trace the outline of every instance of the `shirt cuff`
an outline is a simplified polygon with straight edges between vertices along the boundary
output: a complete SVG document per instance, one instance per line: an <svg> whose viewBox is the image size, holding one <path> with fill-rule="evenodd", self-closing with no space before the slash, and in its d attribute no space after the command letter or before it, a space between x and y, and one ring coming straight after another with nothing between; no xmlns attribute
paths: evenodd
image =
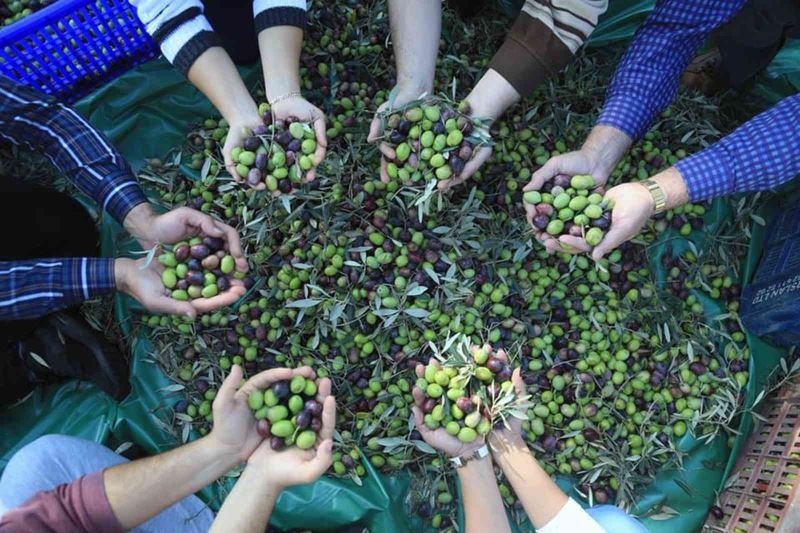
<svg viewBox="0 0 800 533"><path fill-rule="evenodd" d="M75 258L67 260L64 264L62 286L66 307L86 301L101 295L112 293L116 289L115 274L115 258Z"/></svg>
<svg viewBox="0 0 800 533"><path fill-rule="evenodd" d="M633 95L621 95L608 97L604 105L597 122L598 125L605 125L614 127L628 134L635 142L641 138L648 130L651 121L650 117L651 113L646 104Z"/></svg>
<svg viewBox="0 0 800 533"><path fill-rule="evenodd" d="M303 29L307 22L306 0L255 0L253 7L256 35L262 31L275 26L294 26Z"/></svg>
<svg viewBox="0 0 800 533"><path fill-rule="evenodd" d="M98 193L102 210L107 212L116 220L121 224L132 209L140 204L148 201L144 193L138 183L128 171L120 171L119 173L110 176L104 180Z"/></svg>
<svg viewBox="0 0 800 533"><path fill-rule="evenodd" d="M125 531L114 513L107 496L104 484L104 471L99 471L84 477L81 481L84 504L96 531L119 533Z"/></svg>
<svg viewBox="0 0 800 533"><path fill-rule="evenodd" d="M572 53L558 38L553 31L540 21L522 12L517 18L505 41L493 58L490 67L508 81L520 95L525 96L531 93L538 85L557 72L572 59Z"/></svg>
<svg viewBox="0 0 800 533"><path fill-rule="evenodd" d="M569 497L569 500L551 520L541 528L537 529L538 533L548 533L571 532L577 531L583 533L601 533L604 531L590 515L573 499Z"/></svg>
<svg viewBox="0 0 800 533"><path fill-rule="evenodd" d="M676 163L675 167L680 173L686 185L690 202L699 202L718 197L725 196L734 192L734 181L733 170L730 164L731 158L723 146L718 143L702 151Z"/></svg>

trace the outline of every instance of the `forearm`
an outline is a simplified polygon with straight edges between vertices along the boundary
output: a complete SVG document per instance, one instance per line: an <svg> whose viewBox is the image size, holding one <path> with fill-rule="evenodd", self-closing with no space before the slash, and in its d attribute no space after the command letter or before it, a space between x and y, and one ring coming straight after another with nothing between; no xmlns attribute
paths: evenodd
<svg viewBox="0 0 800 533"><path fill-rule="evenodd" d="M486 457L482 459L471 461L457 471L460 482L465 516L465 525L467 533L480 533L488 531L492 531L500 533L510 531L508 521L495 477L491 457Z"/></svg>
<svg viewBox="0 0 800 533"><path fill-rule="evenodd" d="M505 110L520 99L520 95L512 85L495 70L489 69L479 81L467 97L466 100L470 103L471 113L474 117L486 119L493 121L503 114Z"/></svg>
<svg viewBox="0 0 800 533"><path fill-rule="evenodd" d="M441 31L442 9L440 0L389 0L389 12L394 54L396 59L397 85L408 97L415 98L426 92L432 92Z"/></svg>
<svg viewBox="0 0 800 533"><path fill-rule="evenodd" d="M299 61L303 39L303 29L295 26L273 26L260 32L258 36L267 100L273 103L276 99L288 94L300 91Z"/></svg>
<svg viewBox="0 0 800 533"><path fill-rule="evenodd" d="M113 291L115 287L115 263L113 259L101 258L54 258L7 262L0 262L0 320L16 320L40 317L78 304L84 301Z"/></svg>
<svg viewBox="0 0 800 533"><path fill-rule="evenodd" d="M682 176L688 191L688 199L697 202L731 194L772 189L800 174L800 95L794 95L779 102L776 106L756 116L716 143L702 151L677 163L674 170Z"/></svg>
<svg viewBox="0 0 800 533"><path fill-rule="evenodd" d="M224 502L210 530L214 533L226 533L232 531L239 533L262 533L266 530L268 521L281 490L265 476L260 472L251 467L247 467L242 473L233 489Z"/></svg>
<svg viewBox="0 0 800 533"><path fill-rule="evenodd" d="M224 49L216 46L208 49L200 55L190 68L188 72L188 78L212 103L230 125L237 125L255 123L259 121L258 109L240 76L236 67Z"/></svg>
<svg viewBox="0 0 800 533"><path fill-rule="evenodd" d="M501 468L523 506L528 516L536 529L542 528L555 517L568 501L568 497L559 488L539 465L521 439L516 439L512 441L505 441L494 444L495 448L493 455L497 463Z"/></svg>
<svg viewBox="0 0 800 533"><path fill-rule="evenodd" d="M595 168L598 173L607 176L611 173L632 145L632 138L619 129L610 126L598 125L593 128L584 143L582 148L592 160Z"/></svg>
<svg viewBox="0 0 800 533"><path fill-rule="evenodd" d="M210 438L206 437L194 442L156 456L116 466L105 471L104 480L106 494L116 517L125 529L130 529L146 521L180 500L196 492L216 480L238 463L238 459L220 450Z"/></svg>

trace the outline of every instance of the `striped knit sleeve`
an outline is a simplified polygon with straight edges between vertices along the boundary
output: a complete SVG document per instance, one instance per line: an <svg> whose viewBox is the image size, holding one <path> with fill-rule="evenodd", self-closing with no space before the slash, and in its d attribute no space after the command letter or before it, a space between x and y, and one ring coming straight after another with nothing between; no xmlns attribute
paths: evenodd
<svg viewBox="0 0 800 533"><path fill-rule="evenodd" d="M137 15L145 26L147 31L158 44L165 58L185 75L200 55L212 46L221 46L221 41L203 14L203 6L201 0L175 0L171 1L155 0L129 0L136 10Z"/></svg>
<svg viewBox="0 0 800 533"><path fill-rule="evenodd" d="M275 26L294 26L303 29L305 26L307 14L307 7L306 0L255 0L253 6L256 34Z"/></svg>
<svg viewBox="0 0 800 533"><path fill-rule="evenodd" d="M527 95L542 82L556 73L569 62L574 54L583 44L595 29L599 16L603 14L607 8L608 0L526 0L521 12L502 46L493 59L491 67L507 80L521 95Z"/></svg>

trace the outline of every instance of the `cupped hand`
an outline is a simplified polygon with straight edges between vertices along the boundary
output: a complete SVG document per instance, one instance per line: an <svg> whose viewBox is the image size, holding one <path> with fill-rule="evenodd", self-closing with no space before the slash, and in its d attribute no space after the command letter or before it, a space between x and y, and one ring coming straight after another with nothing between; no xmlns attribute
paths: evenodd
<svg viewBox="0 0 800 533"><path fill-rule="evenodd" d="M321 418L322 425L314 448L303 450L294 446L278 451L273 450L269 439L264 440L255 450L248 460L248 468L256 468L264 473L281 490L287 487L315 482L332 464L332 439L336 417L336 408L335 399L331 394L331 381L326 378L318 381L318 392L317 399L323 406ZM249 395L249 391L263 389L276 380L265 379L260 382L253 377L240 392ZM313 370L307 367L291 371L310 379L314 378ZM280 379L292 379L290 375Z"/></svg>
<svg viewBox="0 0 800 533"><path fill-rule="evenodd" d="M257 430L257 422L248 404L248 398L237 390L243 378L243 369L238 365L233 365L227 377L222 384L218 391L212 406L214 423L213 428L208 438L214 442L223 453L235 458L239 462L246 461L263 439Z"/></svg>
<svg viewBox="0 0 800 533"><path fill-rule="evenodd" d="M237 164L233 160L232 153L233 149L242 146L246 138L251 136L253 129L264 124L263 119L257 114L245 118L230 122L229 128L224 145L222 150L225 167L237 183L245 183L246 179L238 174L236 168ZM252 187L258 190L263 190L267 188L263 183L256 187Z"/></svg>
<svg viewBox="0 0 800 533"><path fill-rule="evenodd" d="M383 141L382 120L382 115L393 109L401 107L409 103L422 97L426 91L422 92L404 89L398 86L393 92L395 93L394 99L386 102L379 106L371 123L367 141L371 143L378 143L378 148L382 155L381 160L380 176L383 183L388 183L390 180L387 169L388 163L396 158L396 152L389 144Z"/></svg>
<svg viewBox="0 0 800 533"><path fill-rule="evenodd" d="M325 157L327 146L326 120L325 115L320 109L313 105L301 96L297 96L284 99L275 103L272 107L272 114L274 119L279 119L284 120L290 117L298 118L301 122L312 123L315 133L317 145L313 160L313 167L306 174L306 182L314 180L316 175L316 170Z"/></svg>
<svg viewBox="0 0 800 533"><path fill-rule="evenodd" d="M438 190L445 191L468 180L491 156L493 151L492 147L487 145L476 148L471 159L466 164L462 172L456 177L443 180L438 183Z"/></svg>
<svg viewBox="0 0 800 533"><path fill-rule="evenodd" d="M416 427L425 442L435 449L440 451L451 457L457 457L470 455L476 450L484 445L485 441L484 437L479 435L473 442L469 443L462 442L455 436L451 435L443 428L432 430L425 425L424 420L424 415L422 407L426 400L426 396L424 392L415 386L412 391L415 403L412 409L414 416ZM415 371L418 378L424 377L425 365L417 365ZM431 360L431 364L439 366L438 362Z"/></svg>

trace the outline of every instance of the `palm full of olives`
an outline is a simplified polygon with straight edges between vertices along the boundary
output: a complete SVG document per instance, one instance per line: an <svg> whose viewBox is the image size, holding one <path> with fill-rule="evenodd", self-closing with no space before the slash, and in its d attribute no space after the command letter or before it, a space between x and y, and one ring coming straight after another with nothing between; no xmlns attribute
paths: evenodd
<svg viewBox="0 0 800 533"><path fill-rule="evenodd" d="M590 191L596 186L592 175L575 175L570 178L562 175L557 177L545 184L542 191L529 191L524 194L523 200L535 207L536 212L531 221L535 228L554 237L566 234L577 237L583 237L590 246L596 246L603 240L605 230L610 226L610 210L613 206L609 200L603 197L601 193Z"/></svg>
<svg viewBox="0 0 800 533"><path fill-rule="evenodd" d="M472 361L442 368L435 364L425 365L423 376L418 378L415 386L424 393L424 400L420 406L424 414L424 423L431 430L443 428L451 435L457 437L462 443L471 443L481 436L487 435L496 423L494 404L503 393L513 393L512 370L504 360L490 355L485 349L479 348L472 351Z"/></svg>
<svg viewBox="0 0 800 533"><path fill-rule="evenodd" d="M259 422L259 427L263 436L271 438L270 443L271 448L277 451L293 445L301 449L310 449L316 444L318 433L322 426L321 418L323 406L316 398L317 392L317 383L298 374L289 381L280 381L263 391L253 391L248 398L249 405Z"/></svg>
<svg viewBox="0 0 800 533"><path fill-rule="evenodd" d="M225 249L225 240L216 237L204 236L175 244L172 250L159 255L158 262L165 267L162 273L162 283L171 293L172 298L182 301L201 298L211 298L229 289L231 285L230 276L234 274L235 260Z"/></svg>
<svg viewBox="0 0 800 533"><path fill-rule="evenodd" d="M236 166L235 171L239 177L245 179L248 186L257 187L263 183L268 191L291 192L294 185L303 183L307 173L314 167L314 154L317 148L315 133L311 125L289 118L285 120L272 120L270 112L265 110L264 119L267 124L256 126L243 141L243 145L232 150L231 155Z"/></svg>
<svg viewBox="0 0 800 533"><path fill-rule="evenodd" d="M404 182L428 181L432 179L443 180L460 177L466 164L472 157L478 142L471 138L471 134L476 130L477 122L466 115L468 104L464 101L458 110L441 101L429 100L418 105L412 105L403 110L390 113L386 118L385 142L394 147L395 158L387 163L387 172L390 178Z"/></svg>

